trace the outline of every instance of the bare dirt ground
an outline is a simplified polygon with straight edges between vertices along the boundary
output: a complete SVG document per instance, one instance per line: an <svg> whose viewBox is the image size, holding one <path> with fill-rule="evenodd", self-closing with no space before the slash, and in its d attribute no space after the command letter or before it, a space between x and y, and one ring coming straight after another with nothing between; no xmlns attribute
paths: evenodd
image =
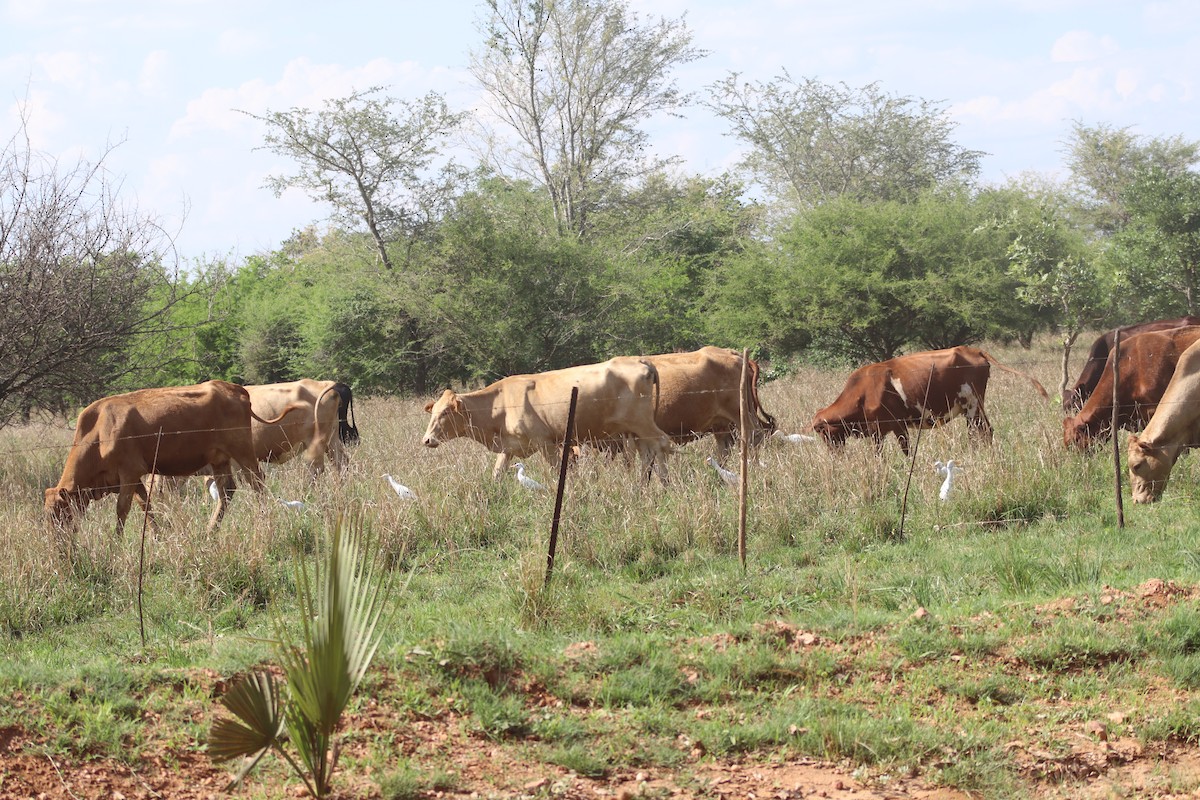
<svg viewBox="0 0 1200 800"><path fill-rule="evenodd" d="M466 734L458 719L408 723L396 745L407 754L436 753L436 761L455 764L456 779L453 791L427 793L425 797L457 799L539 797L631 800L638 797L775 799L826 798L833 800L966 800L971 794L927 785L919 779L904 776L860 781L850 767L801 757L784 760L731 762L700 759L681 771L653 770L618 773L603 779L584 778L553 766L521 760L518 746L500 745ZM199 750L167 752L142 762L136 770L124 764L102 761L69 764L49 755L36 739L12 727L0 731L0 798L35 798L39 800L107 800L169 798L205 800L229 796L222 791L230 773L213 765ZM1200 750L1181 748L1148 751L1135 741L1110 741L1080 733L1068 759L1025 749L1019 741L1012 744L1030 776L1040 776L1032 795L1047 798L1167 798L1200 797L1200 790L1180 793L1179 786L1200 787ZM342 770L334 778L338 800L381 798L373 777ZM295 781L273 787L260 776L250 780L253 796L295 798L308 796ZM374 714L354 724L381 725L387 722Z"/></svg>
<svg viewBox="0 0 1200 800"><path fill-rule="evenodd" d="M350 732L342 764L355 761L355 749L379 748L383 739L391 752L413 764L450 764L454 775L454 789L420 795L441 800L473 800L487 798L631 799L640 797L775 800L826 798L833 800L966 800L971 794L930 785L919 776L873 774L865 778L850 765L829 763L806 757L716 760L696 751L681 768L616 772L602 779L579 776L557 766L530 760L522 743L496 743L473 733L469 721L451 712L434 719L410 721L371 701L345 721ZM1046 739L1041 731L1005 744L1022 772L1030 797L1058 800L1107 800L1111 798L1200 798L1200 748L1174 743L1144 744L1137 739L1107 735L1125 721L1118 710L1106 720L1088 720L1053 734L1068 746L1050 754L1035 743ZM224 797L230 770L213 765L197 743L162 747L133 767L113 760L65 761L34 734L17 725L0 728L0 798L35 798L39 800L126 800L156 798L203 799ZM1165 581L1150 581L1128 592L1110 590L1099 598L1119 616L1139 616L1200 594L1200 587L1183 588ZM336 800L374 800L381 797L378 776L343 766L334 776ZM257 772L236 796L298 799L307 795L301 784ZM194 670L185 679L203 686L215 699L225 684L214 671ZM1076 601L1068 598L1037 609L1044 616L1076 614ZM157 719L146 718L147 741L168 741L169 731L156 732ZM1179 703L1186 701L1186 693L1164 688L1177 694ZM358 760L358 764L379 763L377 757Z"/></svg>

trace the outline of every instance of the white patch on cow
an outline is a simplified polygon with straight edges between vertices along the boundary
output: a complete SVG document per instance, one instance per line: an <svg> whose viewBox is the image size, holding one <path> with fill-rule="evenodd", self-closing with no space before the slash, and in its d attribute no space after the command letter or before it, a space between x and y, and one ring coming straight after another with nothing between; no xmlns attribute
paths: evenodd
<svg viewBox="0 0 1200 800"><path fill-rule="evenodd" d="M979 400L971 385L964 383L959 391L960 405L964 414L970 419L976 419L979 411Z"/></svg>
<svg viewBox="0 0 1200 800"><path fill-rule="evenodd" d="M906 406L908 404L908 400L901 383L898 379L893 376L889 378L893 388L900 397Z"/></svg>

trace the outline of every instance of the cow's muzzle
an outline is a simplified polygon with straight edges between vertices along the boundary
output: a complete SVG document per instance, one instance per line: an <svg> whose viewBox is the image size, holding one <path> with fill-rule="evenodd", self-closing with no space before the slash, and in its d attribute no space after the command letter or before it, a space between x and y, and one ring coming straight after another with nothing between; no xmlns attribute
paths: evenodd
<svg viewBox="0 0 1200 800"><path fill-rule="evenodd" d="M427 436L423 438L422 443L425 446L431 448L435 448L439 446L440 442L436 437L432 436Z"/></svg>

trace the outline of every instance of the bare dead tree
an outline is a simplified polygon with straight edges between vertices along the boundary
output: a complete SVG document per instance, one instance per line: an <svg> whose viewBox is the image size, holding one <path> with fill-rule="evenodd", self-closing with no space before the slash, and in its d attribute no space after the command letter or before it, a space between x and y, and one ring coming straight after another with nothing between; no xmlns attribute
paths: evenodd
<svg viewBox="0 0 1200 800"><path fill-rule="evenodd" d="M115 146L109 144L95 163L82 158L67 166L31 148L26 117L15 134L0 150L0 327L0 427L39 408L59 410L92 399L133 376L146 366L126 356L129 346L142 336L170 329L169 310L178 299L172 238L157 221L121 204L118 189L103 163Z"/></svg>

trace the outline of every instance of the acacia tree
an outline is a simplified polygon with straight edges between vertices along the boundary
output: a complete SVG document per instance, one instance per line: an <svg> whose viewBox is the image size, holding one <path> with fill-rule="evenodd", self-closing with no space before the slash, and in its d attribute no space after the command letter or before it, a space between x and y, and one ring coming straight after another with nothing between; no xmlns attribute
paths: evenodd
<svg viewBox="0 0 1200 800"><path fill-rule="evenodd" d="M1152 168L1140 174L1122 196L1131 220L1114 238L1110 256L1123 283L1132 289L1128 294L1138 299L1141 306L1138 311L1157 314L1178 313L1197 314L1200 310L1200 174L1188 171L1173 174L1161 168Z"/></svg>
<svg viewBox="0 0 1200 800"><path fill-rule="evenodd" d="M67 167L32 149L24 119L19 130L0 152L0 330L0 427L36 408L64 409L73 403L93 399L120 382L131 382L141 370L158 366L122 357L139 338L165 332L172 327L168 311L181 298L175 271L164 264L174 258L172 241L156 220L122 204L103 163L114 147L108 147L94 164L82 158Z"/></svg>
<svg viewBox="0 0 1200 800"><path fill-rule="evenodd" d="M375 246L379 260L388 273L396 271L395 246L406 245L405 255L432 227L450 205L463 172L450 159L438 166L442 142L460 125L464 115L450 111L443 97L432 92L413 102L381 96L382 87L376 87L327 101L321 110L300 108L251 116L267 124L266 149L295 160L298 169L293 174L271 176L267 184L278 196L287 188L300 188L331 207L335 221L354 229L364 225ZM419 323L420 313L410 308L402 321L409 331L409 349L415 363L414 390L424 393L428 369L424 332ZM399 282L410 276L396 275Z"/></svg>
<svg viewBox="0 0 1200 800"><path fill-rule="evenodd" d="M771 194L793 208L808 208L841 196L854 200L906 201L923 189L972 178L979 173L982 152L957 146L951 138L956 126L939 104L927 100L885 93L876 82L859 88L807 78L795 80L786 72L766 83L743 81L736 72L710 86L709 107L730 123L733 135L752 147L742 165Z"/></svg>
<svg viewBox="0 0 1200 800"><path fill-rule="evenodd" d="M560 234L587 235L589 213L604 201L606 191L635 176L660 168L666 162L645 157L647 134L637 127L655 114L673 114L691 98L680 92L669 75L674 68L704 56L704 51L694 48L684 19L643 22L624 0L541 0L487 0L490 11L484 46L472 56L472 73L493 100L501 122L514 131L521 145L499 169L504 173L510 167L548 192Z"/></svg>
<svg viewBox="0 0 1200 800"><path fill-rule="evenodd" d="M1014 203L1007 214L996 221L998 227L1009 232L1013 237L1008 249L1009 273L1020 281L1018 296L1030 305L1051 311L1052 325L1060 332L1062 348L1060 392L1064 397L1069 383L1069 361L1073 345L1084 328L1095 323L1110 307L1099 269L1100 243L1089 239L1076 219L1079 210L1063 187L1051 185L1027 186L1022 189L1014 187L1012 197L1025 197L1024 202Z"/></svg>
<svg viewBox="0 0 1200 800"><path fill-rule="evenodd" d="M1153 138L1142 137L1131 132L1130 128L1115 128L1107 124L1087 126L1076 120L1067 147L1066 160L1081 201L1090 211L1093 225L1099 232L1107 234L1121 229L1129 222L1130 212L1124 197L1141 173L1151 169L1161 170L1166 176L1177 176L1200 163L1200 142L1186 140L1181 136Z"/></svg>

